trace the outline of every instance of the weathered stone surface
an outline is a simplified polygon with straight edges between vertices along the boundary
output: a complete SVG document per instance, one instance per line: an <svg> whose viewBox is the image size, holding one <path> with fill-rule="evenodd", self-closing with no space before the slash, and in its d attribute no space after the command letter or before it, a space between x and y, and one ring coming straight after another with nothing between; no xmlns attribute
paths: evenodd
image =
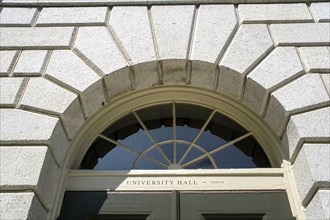
<svg viewBox="0 0 330 220"><path fill-rule="evenodd" d="M72 25L104 25L107 17L108 11L108 7L58 7L54 8L43 8L38 18L36 25L39 26L44 26L59 25L63 26Z"/></svg>
<svg viewBox="0 0 330 220"><path fill-rule="evenodd" d="M0 76L5 76L9 75L10 72L13 66L17 56L17 51L0 51L0 58L1 56L0 63Z"/></svg>
<svg viewBox="0 0 330 220"><path fill-rule="evenodd" d="M324 83L329 94L330 96L330 74L320 74Z"/></svg>
<svg viewBox="0 0 330 220"><path fill-rule="evenodd" d="M187 82L188 71L187 66L187 61L185 60L177 59L174 59L170 60L165 60L161 61L162 77L162 82L165 84L171 85L184 84Z"/></svg>
<svg viewBox="0 0 330 220"><path fill-rule="evenodd" d="M277 23L281 22L281 23L304 22L311 22L314 20L310 14L306 4L298 3L300 4L240 4L238 7L239 15L242 23Z"/></svg>
<svg viewBox="0 0 330 220"><path fill-rule="evenodd" d="M113 29L125 49L128 53L130 57L133 64L156 60L155 50L149 21L147 7L114 7L111 12L110 25Z"/></svg>
<svg viewBox="0 0 330 220"><path fill-rule="evenodd" d="M14 107L16 105L21 94L23 79L24 78L0 78L0 106L10 107Z"/></svg>
<svg viewBox="0 0 330 220"><path fill-rule="evenodd" d="M328 2L324 2L322 3L312 3L310 7L311 10L317 22L329 22L330 20L330 3Z"/></svg>
<svg viewBox="0 0 330 220"><path fill-rule="evenodd" d="M73 53L70 51L62 50L58 50L53 52L51 59L46 72L46 76L51 79L60 83L64 84L77 93L81 96L81 100L83 105L83 109L87 116L90 115L96 111L106 102L105 98L102 84L101 79L95 72Z"/></svg>
<svg viewBox="0 0 330 220"><path fill-rule="evenodd" d="M265 117L265 119L271 126L277 134L281 135L285 128L287 122L291 114L304 111L306 110L324 106L330 104L330 100L329 95L326 90L320 77L318 74L307 74L300 78L287 85L272 93L267 110Z"/></svg>
<svg viewBox="0 0 330 220"><path fill-rule="evenodd" d="M330 54L329 50L325 47L300 47L299 50L301 55L302 61L304 64L308 72L320 72L318 73L325 72L330 72Z"/></svg>
<svg viewBox="0 0 330 220"><path fill-rule="evenodd" d="M54 117L39 114L22 110L14 109L0 109L0 118L1 122L0 137L0 143L7 144L44 144L49 146L54 155L57 162L61 164L67 151L68 143L65 133L59 119Z"/></svg>
<svg viewBox="0 0 330 220"><path fill-rule="evenodd" d="M69 49L74 29L73 27L33 27L29 28L25 27L17 28L12 27L8 28L6 27L1 28L0 40L1 44L0 43L0 48L9 49L38 49L42 48L45 49L49 48L53 49L54 48L58 48L62 49L65 48Z"/></svg>
<svg viewBox="0 0 330 220"><path fill-rule="evenodd" d="M38 193L44 204L47 208L51 208L55 198L55 192L57 188L57 184L55 180L59 177L59 170L47 146L10 146L6 147L0 147L1 170L0 174L1 178L1 186L2 190L33 190ZM49 178L50 175L53 178Z"/></svg>
<svg viewBox="0 0 330 220"><path fill-rule="evenodd" d="M312 198L319 187L323 188L330 187L330 159L329 161L330 153L330 144L304 144L301 149L293 165L293 169L297 186L298 192L303 202L303 205L306 205Z"/></svg>
<svg viewBox="0 0 330 220"><path fill-rule="evenodd" d="M4 193L0 193L0 213L1 219L6 220L21 219L19 220L32 219L47 219L47 213L36 196L33 192L24 192L8 193L2 192Z"/></svg>
<svg viewBox="0 0 330 220"><path fill-rule="evenodd" d="M150 61L152 62L143 63L136 65L132 66L133 72L134 83L133 88L138 89L149 88L152 86L159 84L159 75L160 75L157 61Z"/></svg>
<svg viewBox="0 0 330 220"><path fill-rule="evenodd" d="M0 26L31 26L34 17L36 16L37 10L36 8L15 8L5 7L1 10L0 17Z"/></svg>
<svg viewBox="0 0 330 220"><path fill-rule="evenodd" d="M215 85L217 77L218 67L217 65L208 63L209 62L196 61L192 61L191 64L191 77L190 81L191 85L206 88L212 90L214 89L216 85Z"/></svg>
<svg viewBox="0 0 330 220"><path fill-rule="evenodd" d="M270 24L270 30L274 39L276 45L283 46L289 45L294 46L312 46L316 45L317 46L330 45L329 38L330 40L330 25L326 23L302 23L298 24Z"/></svg>
<svg viewBox="0 0 330 220"><path fill-rule="evenodd" d="M308 141L311 142L323 142L330 141L330 128L329 126L330 122L330 118L329 114L330 110L330 107L326 107L321 109L320 109L295 115L291 117L287 126L285 134L282 141L284 146L288 146L290 160L294 161L303 143Z"/></svg>
<svg viewBox="0 0 330 220"><path fill-rule="evenodd" d="M195 31L190 59L195 60L199 60L206 61L214 63L217 59L220 54L223 54L224 50L227 45L234 30L237 25L237 23L234 6L230 5L200 5L197 16Z"/></svg>
<svg viewBox="0 0 330 220"><path fill-rule="evenodd" d="M194 6L152 6L151 10L155 31L156 39L159 51L160 59L185 59L187 56L190 32L193 19Z"/></svg>
<svg viewBox="0 0 330 220"><path fill-rule="evenodd" d="M320 189L316 194L311 202L307 207L305 211L306 217L306 219L330 219L330 213L329 209L330 205L330 190L326 189Z"/></svg>
<svg viewBox="0 0 330 220"><path fill-rule="evenodd" d="M81 111L78 99L76 95L56 85L45 79L41 78L31 78L28 84L22 99L21 102L21 106L25 108L39 110L43 110L50 113L59 115L70 138L72 138L75 134L84 121L83 115Z"/></svg>
<svg viewBox="0 0 330 220"><path fill-rule="evenodd" d="M225 94L237 99L241 98L240 97L244 79L245 76L258 61L273 47L273 43L271 39L266 25L261 24L257 25L242 25L238 31L233 41L220 64L219 90Z"/></svg>
<svg viewBox="0 0 330 220"><path fill-rule="evenodd" d="M298 75L304 72L303 66L302 66L299 58L295 48L291 47L278 47L250 73L247 77L247 81L242 102L251 109L257 113L261 115L263 114L266 106L267 101L269 97L269 93L278 87L283 85Z"/></svg>
<svg viewBox="0 0 330 220"><path fill-rule="evenodd" d="M130 67L125 67L127 68L123 68L105 76L104 79L107 90L108 96L111 99L117 96L125 93L130 91L134 88L133 87L131 83L131 75L132 73Z"/></svg>
<svg viewBox="0 0 330 220"><path fill-rule="evenodd" d="M80 55L98 72L102 74L107 74L127 66L127 63L110 34L106 27L83 27L79 29L79 30L75 45L74 50Z"/></svg>
<svg viewBox="0 0 330 220"><path fill-rule="evenodd" d="M46 62L47 50L29 51L27 50L22 52L20 56L16 66L15 65L14 73L15 75L26 76L30 75L35 76L41 76L43 70Z"/></svg>

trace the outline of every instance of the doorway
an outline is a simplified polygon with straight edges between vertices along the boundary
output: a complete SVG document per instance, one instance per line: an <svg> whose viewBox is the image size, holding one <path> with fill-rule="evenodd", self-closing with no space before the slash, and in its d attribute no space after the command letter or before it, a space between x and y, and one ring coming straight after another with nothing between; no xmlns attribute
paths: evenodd
<svg viewBox="0 0 330 220"><path fill-rule="evenodd" d="M99 220L268 220L293 219L286 193L283 191L237 192L220 192L200 191L196 192L188 191L156 192L94 192L68 191L65 195L60 216L58 220L74 219Z"/></svg>

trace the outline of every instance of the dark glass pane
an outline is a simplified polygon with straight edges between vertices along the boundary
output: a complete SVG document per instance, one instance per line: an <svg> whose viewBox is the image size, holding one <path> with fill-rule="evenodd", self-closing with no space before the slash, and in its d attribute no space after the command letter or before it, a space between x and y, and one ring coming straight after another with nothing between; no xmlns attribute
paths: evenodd
<svg viewBox="0 0 330 220"><path fill-rule="evenodd" d="M168 143L160 145L160 147L170 161L173 162L173 143Z"/></svg>
<svg viewBox="0 0 330 220"><path fill-rule="evenodd" d="M255 168L256 166L253 162L251 157L247 157L243 152L233 145L230 146L217 152L213 154L212 155L217 164L217 167L221 169L224 168Z"/></svg>
<svg viewBox="0 0 330 220"><path fill-rule="evenodd" d="M176 153L177 161L180 161L181 158L186 151L188 149L189 145L180 143L177 143L176 146Z"/></svg>
<svg viewBox="0 0 330 220"><path fill-rule="evenodd" d="M203 132L199 138L196 142L196 144L204 148L208 152L225 144L228 143L228 142L217 136L213 134L209 131L205 131L207 132Z"/></svg>
<svg viewBox="0 0 330 220"><path fill-rule="evenodd" d="M135 150L139 152L143 152L146 149L154 144L150 138L145 130L141 129L139 129L136 133L122 140L118 140L118 142Z"/></svg>
<svg viewBox="0 0 330 220"><path fill-rule="evenodd" d="M262 220L265 214L202 214L202 219L205 220Z"/></svg>
<svg viewBox="0 0 330 220"><path fill-rule="evenodd" d="M218 112L217 112L212 119L208 125L206 129L206 131L208 130L213 134L227 141L230 141L235 139L247 133L249 133L244 128L234 121L233 120Z"/></svg>
<svg viewBox="0 0 330 220"><path fill-rule="evenodd" d="M97 164L94 168L94 170L127 170L132 169L133 164L137 157L137 155L121 147L116 147L109 152L103 158L99 158Z"/></svg>
<svg viewBox="0 0 330 220"><path fill-rule="evenodd" d="M182 162L182 164L184 164L204 154L205 153L200 150L194 147L192 147Z"/></svg>
<svg viewBox="0 0 330 220"><path fill-rule="evenodd" d="M168 162L167 161L159 150L159 149L155 147L156 148L154 148L145 154L147 155L147 156L163 163L168 165Z"/></svg>
<svg viewBox="0 0 330 220"><path fill-rule="evenodd" d="M184 168L189 169L210 169L214 168L211 162L208 157L205 158L195 162L190 165Z"/></svg>
<svg viewBox="0 0 330 220"><path fill-rule="evenodd" d="M182 126L176 126L176 139L178 140L182 140L190 142L192 142L197 135L200 129L195 128L191 128L186 125Z"/></svg>
<svg viewBox="0 0 330 220"><path fill-rule="evenodd" d="M172 140L173 138L173 129L174 128L170 127L161 126L160 128L149 130L150 133L156 142L159 142L157 143L167 140Z"/></svg>
<svg viewBox="0 0 330 220"><path fill-rule="evenodd" d="M135 169L168 169L152 161L148 160L144 158L141 158L140 162L139 160L136 166L135 165Z"/></svg>

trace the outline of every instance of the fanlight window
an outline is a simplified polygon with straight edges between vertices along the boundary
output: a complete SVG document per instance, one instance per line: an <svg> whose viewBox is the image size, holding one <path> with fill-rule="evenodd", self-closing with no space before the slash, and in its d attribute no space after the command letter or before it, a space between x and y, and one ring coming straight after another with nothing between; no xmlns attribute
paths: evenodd
<svg viewBox="0 0 330 220"><path fill-rule="evenodd" d="M248 131L236 122L216 110L196 105L180 103L169 103L148 107L133 111L113 123L100 133L92 144L84 157L80 166L81 169L110 170L151 169L209 169L242 168L270 167L270 163L262 148L256 140L252 132Z"/></svg>

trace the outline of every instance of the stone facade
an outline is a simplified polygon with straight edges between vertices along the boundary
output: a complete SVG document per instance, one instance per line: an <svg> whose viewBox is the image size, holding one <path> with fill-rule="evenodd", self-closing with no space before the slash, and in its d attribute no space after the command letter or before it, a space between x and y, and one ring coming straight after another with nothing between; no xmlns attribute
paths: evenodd
<svg viewBox="0 0 330 220"><path fill-rule="evenodd" d="M97 1L97 5L87 1L32 1L3 0L0 15L0 52L1 60L0 75L1 97L0 101L1 113L0 145L1 219L54 219L55 199L63 180L59 178L65 170L64 165L72 142L86 121L96 115L98 110L110 103L116 97L146 88L169 86L199 87L229 97L254 112L271 127L282 145L283 159L291 162L301 204L307 219L329 219L330 157L330 78L330 3L313 1L297 3L274 2L255 0L252 5L239 0L206 2L211 4L202 4L198 1L138 1Z"/></svg>

